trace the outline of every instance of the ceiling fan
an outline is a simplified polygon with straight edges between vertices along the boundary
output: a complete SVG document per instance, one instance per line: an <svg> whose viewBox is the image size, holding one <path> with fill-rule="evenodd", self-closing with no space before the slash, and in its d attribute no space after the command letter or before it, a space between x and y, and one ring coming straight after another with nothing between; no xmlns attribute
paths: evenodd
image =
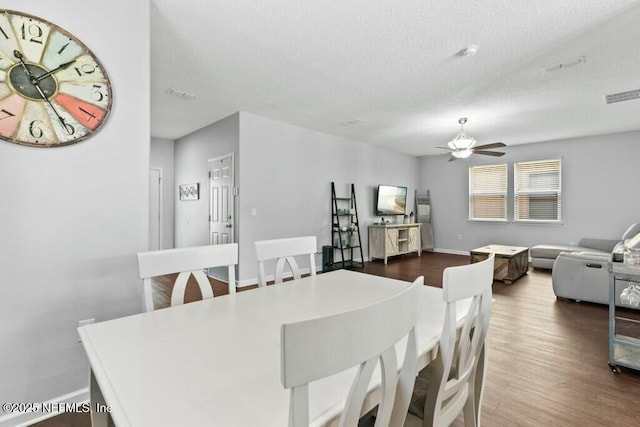
<svg viewBox="0 0 640 427"><path fill-rule="evenodd" d="M458 121L460 125L460 131L458 135L448 143L448 147L436 147L442 149L451 150L451 156L448 161L453 161L462 158L467 158L472 154L477 154L493 156L501 156L505 154L504 152L488 151L488 149L503 147L507 147L505 143L499 142L476 146L476 140L464 133L463 126L467 122L468 118L460 118Z"/></svg>

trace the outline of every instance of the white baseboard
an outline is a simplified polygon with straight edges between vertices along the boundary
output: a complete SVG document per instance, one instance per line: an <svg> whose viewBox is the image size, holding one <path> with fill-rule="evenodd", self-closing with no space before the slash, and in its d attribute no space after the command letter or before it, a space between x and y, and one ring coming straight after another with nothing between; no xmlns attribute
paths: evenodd
<svg viewBox="0 0 640 427"><path fill-rule="evenodd" d="M258 278L258 277L240 280L237 281L237 287L240 288L258 284ZM300 269L302 275L310 273L310 268ZM268 275L266 278L267 282L274 281L275 275ZM293 276L291 272L286 272L283 277L285 278L289 278ZM317 265L316 267L316 271L320 271Z"/></svg>
<svg viewBox="0 0 640 427"><path fill-rule="evenodd" d="M29 412L21 412L11 413L0 417L0 427L18 427L29 426L60 414L61 412L57 411L51 412L45 412L41 411ZM84 388L59 397L55 398L43 403L44 405L55 404L78 404L90 401L89 400L89 388Z"/></svg>
<svg viewBox="0 0 640 427"><path fill-rule="evenodd" d="M433 249L428 251L434 252L466 256L470 256L470 251L456 250L452 249L438 248ZM240 288L258 284L258 277L240 280L237 281L237 287ZM309 273L309 268L301 270L303 275ZM267 276L267 281L270 281L274 279L274 275ZM285 274L285 278L292 277L291 273ZM321 267L316 266L316 271L322 271ZM370 261L369 257L365 257L364 262ZM359 262L359 259L354 261Z"/></svg>
<svg viewBox="0 0 640 427"><path fill-rule="evenodd" d="M224 283L228 283L228 277L223 278L218 275L209 274L205 272L205 275L206 273L207 277L212 278L220 282Z"/></svg>
<svg viewBox="0 0 640 427"><path fill-rule="evenodd" d="M238 280L237 283L237 288L249 287L248 286L259 284L257 278L249 278L251 279Z"/></svg>

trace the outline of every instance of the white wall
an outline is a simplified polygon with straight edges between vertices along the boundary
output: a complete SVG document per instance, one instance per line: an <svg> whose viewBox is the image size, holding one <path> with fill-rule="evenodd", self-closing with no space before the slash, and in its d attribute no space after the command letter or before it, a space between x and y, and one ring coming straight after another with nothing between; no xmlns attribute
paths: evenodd
<svg viewBox="0 0 640 427"><path fill-rule="evenodd" d="M419 159L408 155L287 124L245 113L240 113L240 152L242 159L242 168L239 178L240 196L239 211L235 213L240 222L240 267L239 278L242 283L254 282L257 275L257 264L254 248L254 241L258 240L308 235L317 235L319 247L331 244L331 181L335 182L338 197L348 197L351 183L355 184L359 216L364 248L364 256L367 257L367 226L380 219L374 216L374 192L379 184L386 184L407 186L409 194L407 205L413 211L415 186L419 179ZM251 215L252 208L256 210L256 216ZM316 265L320 265L321 261L318 255Z"/></svg>
<svg viewBox="0 0 640 427"><path fill-rule="evenodd" d="M174 169L174 141L160 138L151 138L150 153L150 168L158 168L162 170L162 226L162 236L161 249L168 249L174 247L174 206L175 202Z"/></svg>
<svg viewBox="0 0 640 427"><path fill-rule="evenodd" d="M136 252L146 248L148 235L149 103L149 1L118 0L88 3L80 0L45 2L37 0L3 0L2 7L36 15L63 27L88 45L101 61L111 78L114 99L110 117L99 132L90 139L69 146L53 148L32 148L0 141L0 263L2 294L0 301L0 402L42 402L88 386L88 363L76 330L80 319L95 318L99 321L135 313L141 310L141 285L137 277Z"/></svg>
<svg viewBox="0 0 640 427"><path fill-rule="evenodd" d="M173 192L175 200L175 221L174 240L176 248L204 245L209 244L209 180L208 176L209 168L209 160L231 153L235 153L235 174L236 186L240 161L238 153L239 114L237 113L179 139L175 143L175 179ZM200 182L200 199L196 201L178 201L178 185ZM236 213L235 236L237 242L237 229L238 219Z"/></svg>
<svg viewBox="0 0 640 427"><path fill-rule="evenodd" d="M626 133L530 144L510 146L504 149L507 154L503 157L473 156L467 160L448 161L448 155L422 157L420 163L420 184L431 191L435 247L442 250L465 251L491 243L498 243L522 246L531 246L542 243L557 244L577 243L582 237L619 239L624 231L631 223L640 221L640 199L637 195L638 172L638 161L640 157L640 132ZM547 159L562 157L562 225L525 224L510 222L506 224L489 224L468 222L468 167L474 165L508 163L509 177L509 194L513 195L513 162ZM509 216L513 218L513 203L510 199Z"/></svg>

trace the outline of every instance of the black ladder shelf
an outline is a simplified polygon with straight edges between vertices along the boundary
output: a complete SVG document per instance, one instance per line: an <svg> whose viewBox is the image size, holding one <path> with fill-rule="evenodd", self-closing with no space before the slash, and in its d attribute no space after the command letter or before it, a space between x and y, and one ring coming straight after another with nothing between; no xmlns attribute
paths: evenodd
<svg viewBox="0 0 640 427"><path fill-rule="evenodd" d="M332 247L334 251L339 250L341 260L333 264L333 268L358 267L364 267L364 261L358 217L354 183L351 186L351 192L350 197L340 198L336 196L335 183L331 182L331 189L332 219ZM354 251L359 252L360 256L360 261L353 260ZM336 266L341 262L341 267Z"/></svg>

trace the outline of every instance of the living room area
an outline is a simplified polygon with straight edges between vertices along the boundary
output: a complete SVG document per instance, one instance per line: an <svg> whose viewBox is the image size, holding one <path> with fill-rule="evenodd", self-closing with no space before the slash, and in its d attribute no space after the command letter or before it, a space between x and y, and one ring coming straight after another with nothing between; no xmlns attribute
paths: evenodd
<svg viewBox="0 0 640 427"><path fill-rule="evenodd" d="M625 183L633 179L636 157L640 150L636 142L640 131L508 146L503 157L473 156L463 161L448 162L448 155L417 157L258 116L241 111L176 141L152 138L150 163L174 174L165 174L165 230L162 247L182 247L209 243L208 196L205 192L199 201L174 201L173 188L185 182L208 182L208 159L235 152L237 196L234 200L234 237L240 247L239 286L256 283L257 271L252 246L254 241L277 237L316 235L320 246L331 244L331 182L335 182L337 195L347 196L353 182L358 204L358 211L366 257L366 227L380 221L374 209L378 184L391 184L407 187L406 211L415 211L415 192L429 191L435 251L469 256L471 250L490 244L530 247L542 244L576 246L584 237L619 241L629 225L638 221L639 200L629 196ZM544 159L561 159L561 209L559 221L514 221L514 164ZM469 167L506 164L508 185L504 197L506 204L506 221L469 221ZM404 222L402 216L388 216L390 223Z"/></svg>
<svg viewBox="0 0 640 427"><path fill-rule="evenodd" d="M255 282L254 240L315 234L319 246L331 244L331 181L341 196L349 195L349 182L355 185L366 262L363 272L410 281L423 274L427 285L441 286L443 268L470 263L470 250L490 244L532 247L542 244L577 246L583 238L619 241L629 225L637 221L640 204L620 182L630 178L640 149L636 143L640 133L634 132L519 145L507 148L505 156L497 159L474 156L464 162L448 162L448 156L413 157L241 112L174 142L155 139L151 150L174 145L176 175L183 182L206 180L206 163L194 166L193 158L210 158L223 154L202 148L205 141L229 141L221 149L238 152L240 192L237 198L236 235L240 241L239 292ZM495 281L493 287L495 301L489 336L489 367L483 411L484 425L607 425L633 425L638 423L633 396L640 391L640 376L631 369L615 376L608 367L608 305L557 299L553 289L551 269L528 268L528 272L511 284ZM429 189L435 250L389 258L388 263L368 260L366 227L381 220L375 213L376 188L384 182L407 186L407 211L414 210L416 190ZM513 219L513 164L549 158L562 159L562 202L561 221L554 223L518 222ZM508 169L507 222L469 221L469 167L505 163ZM175 215L194 215L194 211L181 213L182 209L196 209L196 204L176 201ZM403 216L386 216L393 223L403 223ZM176 245L185 244L176 229ZM321 269L321 253L316 254L316 265ZM598 197L606 198L606 203L593 201ZM313 155L314 163L304 161ZM606 279L600 286L608 289ZM633 154L619 157L620 152ZM206 228L199 235L206 236Z"/></svg>

